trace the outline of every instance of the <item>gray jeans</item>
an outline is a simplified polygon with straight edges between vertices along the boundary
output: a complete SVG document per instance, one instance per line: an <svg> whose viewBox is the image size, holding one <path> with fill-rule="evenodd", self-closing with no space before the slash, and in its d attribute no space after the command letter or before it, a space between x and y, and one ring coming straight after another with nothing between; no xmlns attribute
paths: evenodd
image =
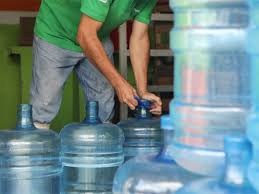
<svg viewBox="0 0 259 194"><path fill-rule="evenodd" d="M90 63L83 53L74 52L60 48L41 39L37 37L34 37L33 50L33 74L30 94L31 96L31 103L33 106L33 116L34 122L43 123L50 123L58 113L62 98L64 86L69 76L74 69L75 71L85 94L86 100L94 100L99 102L99 115L102 121L108 121L112 117L114 105L114 91L112 87L105 77L104 77L94 65ZM113 53L114 49L111 40L107 39L103 43L106 53L113 62Z"/></svg>

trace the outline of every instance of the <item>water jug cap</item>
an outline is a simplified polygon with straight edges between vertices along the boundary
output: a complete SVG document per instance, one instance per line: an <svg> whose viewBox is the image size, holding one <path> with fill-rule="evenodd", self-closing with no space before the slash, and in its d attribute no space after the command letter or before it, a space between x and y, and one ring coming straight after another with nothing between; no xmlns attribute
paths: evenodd
<svg viewBox="0 0 259 194"><path fill-rule="evenodd" d="M138 98L140 97L135 96L135 98L138 102L138 107L136 108L143 108L148 110L151 109L152 102L148 100L142 99Z"/></svg>
<svg viewBox="0 0 259 194"><path fill-rule="evenodd" d="M224 147L226 152L239 151L246 150L250 150L252 149L252 145L251 144L244 134L235 134L233 135L229 135L225 136L224 141Z"/></svg>
<svg viewBox="0 0 259 194"><path fill-rule="evenodd" d="M161 128L161 129L168 130L174 130L173 123L169 115L165 115L163 116L162 116L160 120Z"/></svg>
<svg viewBox="0 0 259 194"><path fill-rule="evenodd" d="M135 98L138 102L138 107L137 105L135 117L138 119L147 119L152 117L152 113L151 115L150 111L152 104L152 102L148 100L140 99L139 97L135 97Z"/></svg>

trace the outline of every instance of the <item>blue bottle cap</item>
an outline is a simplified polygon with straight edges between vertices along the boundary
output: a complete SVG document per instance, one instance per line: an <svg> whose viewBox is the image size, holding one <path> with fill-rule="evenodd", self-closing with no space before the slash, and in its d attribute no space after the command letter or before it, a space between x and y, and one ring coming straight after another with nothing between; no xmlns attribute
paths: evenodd
<svg viewBox="0 0 259 194"><path fill-rule="evenodd" d="M138 102L138 108L143 108L149 110L151 109L152 102L148 100L142 99L138 98L140 97L135 96L135 98Z"/></svg>
<svg viewBox="0 0 259 194"><path fill-rule="evenodd" d="M229 135L225 136L224 141L224 148L226 152L238 151L247 150L249 150L248 151L252 149L252 145L251 144L244 134L232 134L234 135Z"/></svg>
<svg viewBox="0 0 259 194"><path fill-rule="evenodd" d="M174 130L173 123L169 115L165 115L161 117L160 121L161 129L168 130Z"/></svg>

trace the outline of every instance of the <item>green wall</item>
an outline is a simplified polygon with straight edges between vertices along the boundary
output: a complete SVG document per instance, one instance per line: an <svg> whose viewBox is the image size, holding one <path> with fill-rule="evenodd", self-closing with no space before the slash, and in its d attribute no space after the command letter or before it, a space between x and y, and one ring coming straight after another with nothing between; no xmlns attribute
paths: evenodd
<svg viewBox="0 0 259 194"><path fill-rule="evenodd" d="M16 109L16 105L21 101L20 88L19 79L20 81L19 67L9 56L9 52L8 47L10 47L17 44L17 35L19 32L18 26L0 25L0 128L6 128L13 127L15 122Z"/></svg>
<svg viewBox="0 0 259 194"><path fill-rule="evenodd" d="M29 103L29 91L31 79L32 57L32 47L21 47L17 46L18 44L19 30L19 25L0 25L0 95L0 129L7 129L15 127L16 119L16 109L18 104L23 103ZM75 75L72 74L66 84L65 90L62 103L61 108L58 115L53 122L52 128L58 131L66 124L72 122L76 122L82 120L84 116L84 100L82 92L79 87L79 85Z"/></svg>

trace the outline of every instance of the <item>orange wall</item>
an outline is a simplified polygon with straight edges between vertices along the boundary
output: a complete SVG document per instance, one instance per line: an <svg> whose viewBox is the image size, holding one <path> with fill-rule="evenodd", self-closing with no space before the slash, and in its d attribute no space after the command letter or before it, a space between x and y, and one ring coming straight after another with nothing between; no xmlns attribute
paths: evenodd
<svg viewBox="0 0 259 194"><path fill-rule="evenodd" d="M0 0L0 10L17 11L34 11L38 10L40 4L40 0Z"/></svg>

